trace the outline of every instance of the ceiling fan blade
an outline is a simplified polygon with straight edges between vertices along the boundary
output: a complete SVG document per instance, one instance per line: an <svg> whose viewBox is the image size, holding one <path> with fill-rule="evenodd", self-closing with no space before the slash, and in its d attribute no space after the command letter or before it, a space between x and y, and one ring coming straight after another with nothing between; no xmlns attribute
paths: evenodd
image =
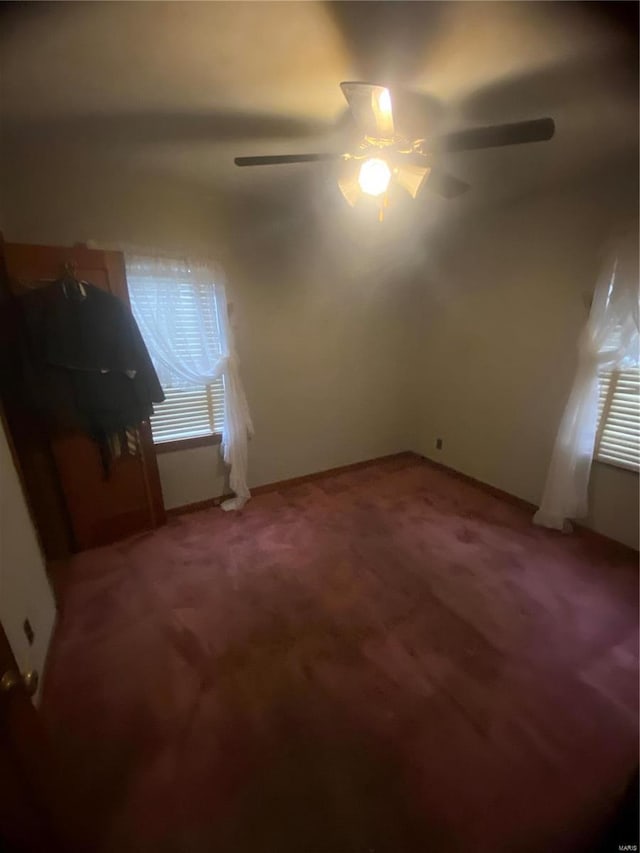
<svg viewBox="0 0 640 853"><path fill-rule="evenodd" d="M394 135L394 128L391 97L389 90L383 86L373 84L347 81L340 84L343 93L348 103L354 119L359 129L364 135L379 139L391 139Z"/></svg>
<svg viewBox="0 0 640 853"><path fill-rule="evenodd" d="M324 161L340 159L344 155L328 153L321 153L319 154L294 154L238 157L234 158L234 162L238 166L272 165Z"/></svg>
<svg viewBox="0 0 640 853"><path fill-rule="evenodd" d="M555 130L555 123L550 117L513 123L473 128L443 135L430 141L430 146L435 150L454 152L546 141L553 137Z"/></svg>
<svg viewBox="0 0 640 853"><path fill-rule="evenodd" d="M451 199L461 195L470 189L470 185L448 174L437 169L432 168L425 188L430 192L439 195L444 198Z"/></svg>

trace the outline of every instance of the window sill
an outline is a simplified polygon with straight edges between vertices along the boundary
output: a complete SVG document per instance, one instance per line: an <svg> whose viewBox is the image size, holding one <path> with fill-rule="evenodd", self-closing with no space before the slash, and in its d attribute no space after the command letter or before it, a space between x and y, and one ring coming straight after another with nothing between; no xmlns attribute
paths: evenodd
<svg viewBox="0 0 640 853"><path fill-rule="evenodd" d="M222 437L220 433L207 435L155 443L154 446L156 454L172 452L206 446L220 444Z"/></svg>

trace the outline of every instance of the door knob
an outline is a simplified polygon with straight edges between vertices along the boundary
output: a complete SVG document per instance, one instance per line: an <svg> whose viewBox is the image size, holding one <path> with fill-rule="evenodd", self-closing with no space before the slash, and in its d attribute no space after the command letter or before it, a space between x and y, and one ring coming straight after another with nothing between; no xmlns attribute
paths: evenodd
<svg viewBox="0 0 640 853"><path fill-rule="evenodd" d="M0 693L8 693L21 686L29 696L33 696L38 688L39 677L36 670L31 670L21 675L17 670L9 669L5 671L0 679Z"/></svg>

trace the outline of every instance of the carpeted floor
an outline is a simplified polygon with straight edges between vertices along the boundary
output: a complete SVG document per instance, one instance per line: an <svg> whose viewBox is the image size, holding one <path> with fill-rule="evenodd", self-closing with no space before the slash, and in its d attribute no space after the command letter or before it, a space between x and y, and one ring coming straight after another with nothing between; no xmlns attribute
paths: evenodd
<svg viewBox="0 0 640 853"><path fill-rule="evenodd" d="M62 617L52 650L43 704L44 717L78 798L76 814L88 850L121 853L442 853L551 853L584 850L638 762L638 569L633 554L588 538L568 537L532 527L528 512L408 456L254 498L240 515L211 509L174 519L166 528L76 557L64 581Z"/></svg>

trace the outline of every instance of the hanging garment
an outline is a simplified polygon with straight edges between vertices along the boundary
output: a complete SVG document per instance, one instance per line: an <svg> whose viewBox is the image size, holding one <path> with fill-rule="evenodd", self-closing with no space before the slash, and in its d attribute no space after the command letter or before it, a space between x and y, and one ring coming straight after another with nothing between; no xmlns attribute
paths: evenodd
<svg viewBox="0 0 640 853"><path fill-rule="evenodd" d="M28 355L25 367L28 392L34 404L57 424L63 426L76 425L84 429L99 443L104 466L108 468L110 457L110 437L137 426L153 414L153 402L163 402L164 394L132 313L124 302L112 294L86 283L80 288L70 288L54 283L48 287L31 292L23 299Z"/></svg>

